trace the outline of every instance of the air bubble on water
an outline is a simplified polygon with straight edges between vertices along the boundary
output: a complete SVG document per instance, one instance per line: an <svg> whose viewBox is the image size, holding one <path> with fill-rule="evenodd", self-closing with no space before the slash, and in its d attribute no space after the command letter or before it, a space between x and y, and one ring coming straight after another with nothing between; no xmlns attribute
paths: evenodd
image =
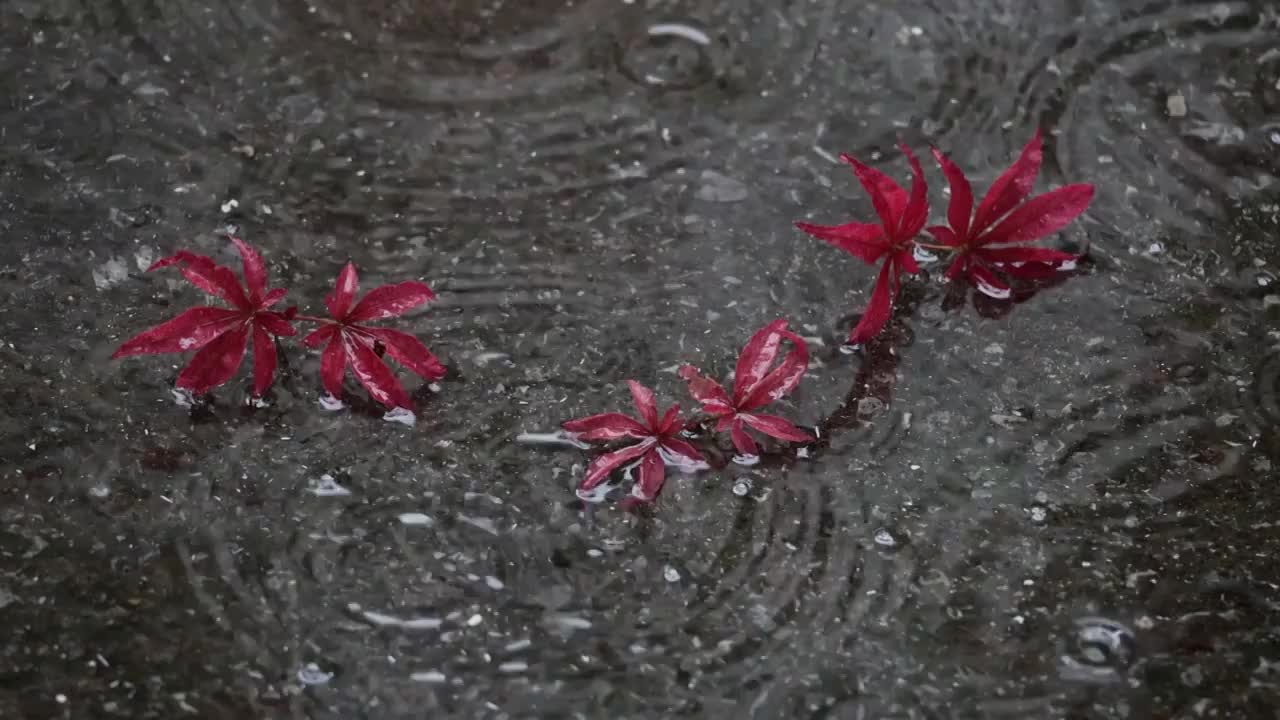
<svg viewBox="0 0 1280 720"><path fill-rule="evenodd" d="M416 416L412 411L406 408L398 407L387 412L383 417L383 421L399 423L412 428L416 422Z"/></svg>
<svg viewBox="0 0 1280 720"><path fill-rule="evenodd" d="M347 496L351 495L351 491L337 483L333 476L326 473L311 481L307 490L314 495L323 497L342 496Z"/></svg>
<svg viewBox="0 0 1280 720"><path fill-rule="evenodd" d="M671 22L667 23L659 23L648 27L648 35L652 37L665 36L677 36L691 41L701 45L709 45L711 41L708 35L701 30L693 26L681 23Z"/></svg>
<svg viewBox="0 0 1280 720"><path fill-rule="evenodd" d="M1073 647L1059 658L1059 668L1062 675L1071 680L1090 682L1114 682L1133 663L1136 652L1136 643L1132 631L1121 623L1102 617L1088 617L1077 620Z"/></svg>
<svg viewBox="0 0 1280 720"><path fill-rule="evenodd" d="M739 497L744 497L748 495L753 487L750 478L738 478L732 488L733 494Z"/></svg>
<svg viewBox="0 0 1280 720"><path fill-rule="evenodd" d="M882 528L877 531L874 536L874 542L879 545L885 547L895 547L898 545L898 541L890 531Z"/></svg>
<svg viewBox="0 0 1280 720"><path fill-rule="evenodd" d="M917 263L931 263L938 260L938 255L920 245L917 244L913 246L913 257Z"/></svg>
<svg viewBox="0 0 1280 720"><path fill-rule="evenodd" d="M666 566L663 572L663 576L666 581L670 583L678 582L681 578L681 575L678 570L670 566Z"/></svg>
<svg viewBox="0 0 1280 720"><path fill-rule="evenodd" d="M1031 519L1034 523L1041 524L1046 522L1048 513L1048 509L1042 505L1034 505L1029 508L1029 514Z"/></svg>
<svg viewBox="0 0 1280 720"><path fill-rule="evenodd" d="M978 278L976 282L977 289L984 294L995 299L1008 299L1011 295L1011 291L1008 287L1003 288L997 287L982 279Z"/></svg>
<svg viewBox="0 0 1280 720"><path fill-rule="evenodd" d="M327 684L334 677L333 673L322 671L316 663L308 663L306 666L298 670L297 675L300 682L305 685L320 685Z"/></svg>
<svg viewBox="0 0 1280 720"><path fill-rule="evenodd" d="M411 526L430 526L434 524L434 520L429 516L422 513L412 512L399 514L398 518L401 524Z"/></svg>
<svg viewBox="0 0 1280 720"><path fill-rule="evenodd" d="M754 466L760 462L760 457L757 455L751 455L735 454L732 460L735 464L742 466Z"/></svg>
<svg viewBox="0 0 1280 720"><path fill-rule="evenodd" d="M439 684L447 682L447 675L438 671L419 671L411 674L410 679L415 682Z"/></svg>
<svg viewBox="0 0 1280 720"><path fill-rule="evenodd" d="M519 673L528 670L528 663L524 661L508 661L500 664L498 668L501 673Z"/></svg>
<svg viewBox="0 0 1280 720"><path fill-rule="evenodd" d="M323 410L330 411L335 411L343 409L345 405L341 400L329 394L325 394L319 399L318 403Z"/></svg>

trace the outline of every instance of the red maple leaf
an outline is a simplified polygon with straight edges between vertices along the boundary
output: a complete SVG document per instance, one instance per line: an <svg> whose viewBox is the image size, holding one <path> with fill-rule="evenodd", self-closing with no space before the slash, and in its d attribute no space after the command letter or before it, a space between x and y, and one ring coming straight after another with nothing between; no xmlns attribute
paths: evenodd
<svg viewBox="0 0 1280 720"><path fill-rule="evenodd" d="M998 177L974 212L972 188L964 173L948 158L934 147L933 153L950 185L951 197L947 213L948 225L928 227L928 231L944 248L957 254L945 274L948 279L969 278L984 293L998 299L1010 297L1010 286L993 269L1015 277L1039 278L1057 269L1070 269L1079 257L1062 251L1024 245L1060 230L1085 211L1094 196L1094 186L1090 184L1068 185L1029 199L1042 159L1042 137L1038 129L1016 161Z"/></svg>
<svg viewBox="0 0 1280 720"><path fill-rule="evenodd" d="M795 223L799 229L871 264L884 261L867 309L849 337L849 343L860 344L878 334L890 317L892 305L900 286L900 276L903 272L918 273L919 268L914 256L914 239L925 225L928 213L927 188L919 162L906 146L899 144L900 148L907 157L912 171L912 185L910 197L892 178L844 153L840 158L852 166L861 184L870 196L881 223L852 222L836 226L824 226L801 222Z"/></svg>
<svg viewBox="0 0 1280 720"><path fill-rule="evenodd" d="M718 419L716 432L730 431L734 446L746 459L759 455L758 445L746 430L746 425L773 438L796 442L812 442L815 438L799 429L784 418L753 412L765 405L789 395L799 383L808 367L808 351L804 340L787 329L787 320L778 319L756 332L744 347L737 361L734 378L734 391L731 398L720 384L701 375L696 367L686 364L678 374L688 382L690 392L702 405L705 412ZM790 340L794 347L777 366L770 370L779 353L782 339Z"/></svg>
<svg viewBox="0 0 1280 720"><path fill-rule="evenodd" d="M578 496L590 500L592 490L606 480L612 471L629 462L639 463L638 479L631 494L639 500L648 501L655 499L665 481L665 465L669 464L687 472L708 467L699 450L677 435L685 428L678 404L673 404L660 418L653 391L633 380L627 380L639 419L615 412L595 415L565 422L562 427L567 433L580 440L598 442L611 442L624 439L634 439L640 442L593 458L578 488Z"/></svg>
<svg viewBox="0 0 1280 720"><path fill-rule="evenodd" d="M298 319L322 323L321 327L308 334L303 341L310 348L325 346L321 357L321 381L326 392L335 399L342 398L344 374L347 366L375 400L390 408L411 408L411 399L392 371L381 358L383 351L402 365L428 381L440 379L447 371L435 356L413 335L393 329L363 325L368 321L398 316L435 298L435 294L425 283L413 281L381 286L370 291L357 303L352 304L359 289L356 267L350 261L338 275L333 292L326 295L325 302L331 319L302 316Z"/></svg>
<svg viewBox="0 0 1280 720"><path fill-rule="evenodd" d="M266 266L258 252L238 238L231 237L243 260L244 287L231 269L218 265L208 257L184 251L156 261L147 271L175 265L193 285L230 305L231 309L207 306L192 308L164 323L144 331L122 344L112 357L198 351L177 378L176 385L199 395L232 379L241 364L251 334L253 341L253 397L260 397L271 385L277 363L277 351L273 336L292 336L298 331L291 325L294 309L282 312L268 310L283 298L287 291L281 287L268 291Z"/></svg>

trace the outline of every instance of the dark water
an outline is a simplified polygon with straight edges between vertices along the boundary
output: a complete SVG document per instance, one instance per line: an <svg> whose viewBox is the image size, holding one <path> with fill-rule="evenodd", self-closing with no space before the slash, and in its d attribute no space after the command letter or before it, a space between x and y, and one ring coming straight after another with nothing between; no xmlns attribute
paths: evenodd
<svg viewBox="0 0 1280 720"><path fill-rule="evenodd" d="M7 0L0 7L0 456L0 718L1272 718L1280 696L1280 9L1266 2L602 1L598 2ZM321 413L316 358L291 345L267 409L243 410L244 376L193 417L169 395L177 358L108 360L119 341L199 300L169 275L138 270L180 246L234 260L216 230L237 223L303 311L314 313L343 261L356 261L367 284L426 278L442 300L400 326L423 336L453 370L438 394L422 389L417 427L384 424L370 409ZM1040 124L1048 133L1041 183L1096 182L1093 208L1055 242L1092 248L1089 270L1004 312L944 311L938 278L911 284L885 342L863 356L836 351L874 276L868 267L793 230L793 219L838 222L871 209L835 153L851 152L903 176L893 140L944 147L984 188ZM513 442L571 417L625 406L627 377L689 403L673 370L688 360L724 374L749 332L784 315L809 339L815 362L785 414L830 429L830 445L809 459L672 479L652 511L580 510L571 491L588 455ZM316 494L326 474L350 494Z"/></svg>

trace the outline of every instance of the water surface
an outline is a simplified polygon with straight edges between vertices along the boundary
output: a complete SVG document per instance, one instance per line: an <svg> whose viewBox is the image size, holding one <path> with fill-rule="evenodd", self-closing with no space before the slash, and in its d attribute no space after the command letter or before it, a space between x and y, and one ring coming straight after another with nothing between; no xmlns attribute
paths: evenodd
<svg viewBox="0 0 1280 720"><path fill-rule="evenodd" d="M1280 190L1280 23L1266 2L593 1L568 2L12 0L0 7L0 289L0 456L0 715L9 718L500 718L1269 718L1280 700ZM366 287L413 277L429 281L441 300L399 325L426 339L452 369L437 394L410 381L421 408L415 428L383 423L367 405L334 414L318 409L318 359L291 344L267 409L243 409L243 376L195 415L171 398L178 358L108 359L120 341L200 300L172 275L140 269L181 246L234 262L220 230L230 223L262 250L291 301L312 314L344 261L356 261ZM894 141L943 147L985 187L1040 126L1048 133L1040 189L1072 181L1098 184L1092 209L1052 243L1091 250L1086 271L1015 305L944 309L939 272L910 285L883 341L853 356L837 351L874 278L870 268L792 229L796 219L833 223L872 213L840 151L905 176ZM589 455L513 442L583 414L624 407L628 377L690 405L674 369L691 361L723 376L750 332L783 315L811 342L812 370L782 412L829 432L812 457L671 479L655 507L638 513L575 503L572 490ZM939 218L943 180L928 169Z"/></svg>

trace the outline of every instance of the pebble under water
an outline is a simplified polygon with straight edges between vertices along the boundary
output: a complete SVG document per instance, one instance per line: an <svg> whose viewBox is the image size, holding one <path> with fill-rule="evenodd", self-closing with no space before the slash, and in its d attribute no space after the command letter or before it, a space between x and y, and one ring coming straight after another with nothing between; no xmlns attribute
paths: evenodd
<svg viewBox="0 0 1280 720"><path fill-rule="evenodd" d="M1272 2L1074 0L846 3L835 0L218 0L7 0L0 12L0 534L0 718L695 718L966 719L1276 718L1280 689L1280 16ZM451 369L436 390L406 378L419 408L415 426L384 422L373 404L321 410L317 355L289 344L265 407L246 407L247 374L216 391L208 408L183 407L171 392L182 357L109 359L121 341L201 300L175 273L141 271L181 247L239 267L221 232L230 224L261 250L292 303L313 314L348 258L367 287L409 278L427 281L440 299L396 326L422 337ZM868 298L875 270L795 230L793 221L844 222L873 212L840 152L906 178L896 141L945 149L984 189L1039 127L1047 133L1039 191L1073 181L1097 184L1089 212L1045 245L1089 249L1088 267L1032 297L947 304L938 264L908 283L882 340L850 354L840 345ZM565 419L627 407L630 377L691 409L678 368L690 361L723 379L749 334L779 316L808 341L812 365L783 413L825 434L814 452L670 478L657 503L633 511L574 498L589 452L548 438ZM944 213L944 180L927 165L935 216Z"/></svg>

